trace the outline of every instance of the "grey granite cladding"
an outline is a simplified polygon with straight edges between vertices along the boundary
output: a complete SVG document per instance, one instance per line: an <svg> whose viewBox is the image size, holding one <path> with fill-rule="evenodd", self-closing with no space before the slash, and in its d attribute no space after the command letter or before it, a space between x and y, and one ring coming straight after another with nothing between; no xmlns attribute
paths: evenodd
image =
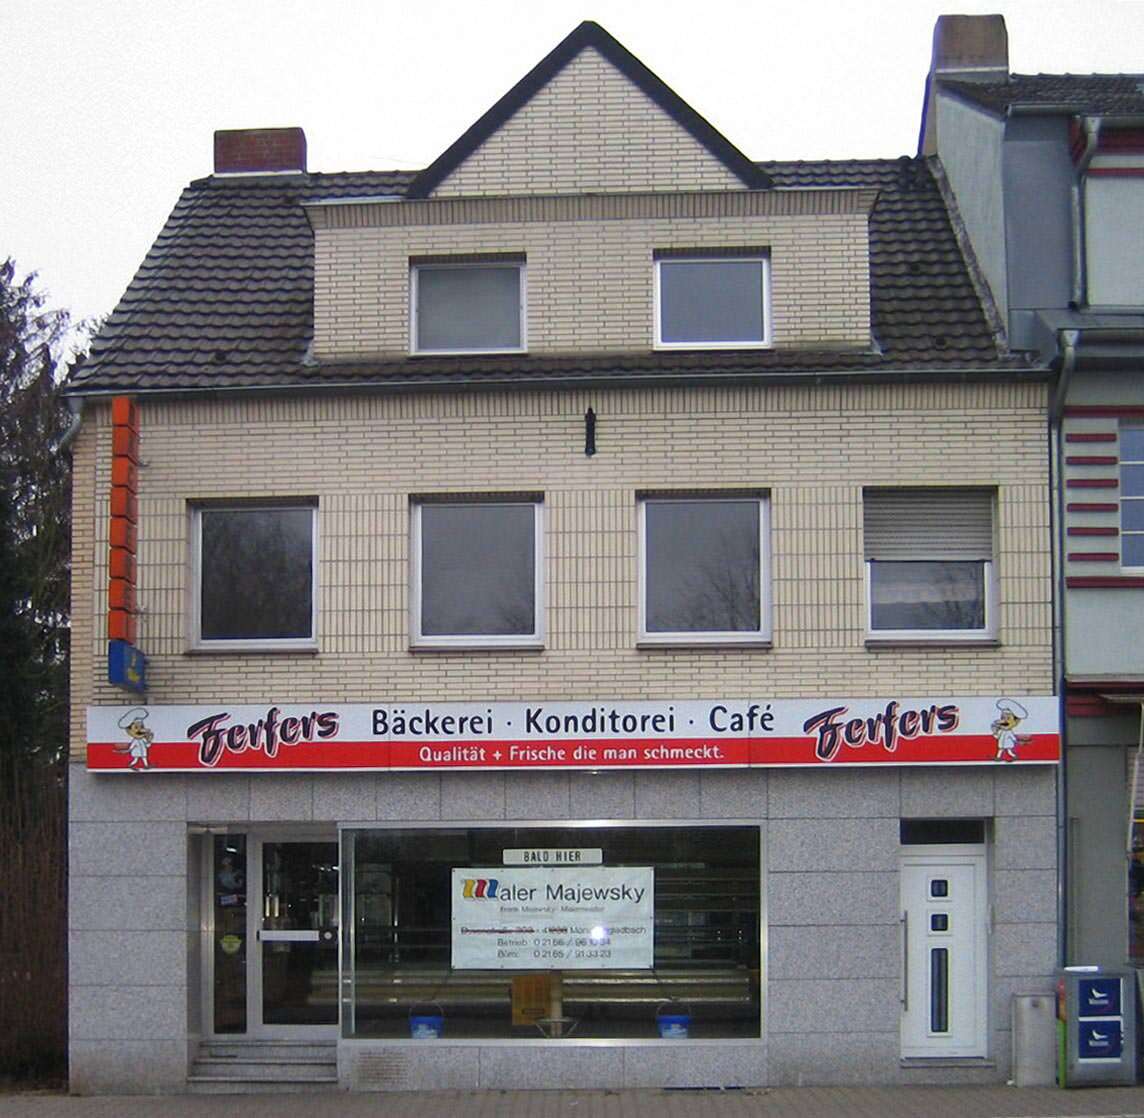
<svg viewBox="0 0 1144 1118"><path fill-rule="evenodd" d="M1049 990L1056 952L1055 777L1051 769L858 770L683 773L380 774L259 777L99 778L75 769L72 782L70 949L73 1086L92 1091L182 1090L185 1085L189 994L197 982L187 901L188 824L396 823L418 828L438 822L542 820L678 820L683 827L722 819L753 820L762 829L763 1038L720 1045L653 1041L635 1046L453 1044L427 1047L343 1042L341 1083L366 1090L475 1086L730 1086L775 1083L996 1080L1008 1066L1009 1008L1013 993ZM990 1064L957 1072L899 1063L899 818L965 814L991 819L991 895L996 922L992 950Z"/></svg>

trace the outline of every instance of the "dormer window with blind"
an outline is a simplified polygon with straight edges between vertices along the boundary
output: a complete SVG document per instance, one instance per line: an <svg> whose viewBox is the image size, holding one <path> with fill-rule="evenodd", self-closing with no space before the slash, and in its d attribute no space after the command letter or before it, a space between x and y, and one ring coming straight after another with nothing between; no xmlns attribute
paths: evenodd
<svg viewBox="0 0 1144 1118"><path fill-rule="evenodd" d="M981 489L867 489L864 494L864 524L869 640L953 641L993 639L996 633L996 600L993 533L995 492Z"/></svg>
<svg viewBox="0 0 1144 1118"><path fill-rule="evenodd" d="M1133 129L1102 129L1098 149L1084 176L1084 222L1083 241L1086 259L1086 300L1089 306L1116 309L1138 309L1144 302L1144 130Z"/></svg>
<svg viewBox="0 0 1144 1118"><path fill-rule="evenodd" d="M410 264L411 320L411 351L420 354L490 353L521 352L525 350L525 262L523 257L493 255L468 257L413 259Z"/></svg>
<svg viewBox="0 0 1144 1118"><path fill-rule="evenodd" d="M721 252L655 253L655 344L657 348L760 348L771 344L769 296L769 257L764 249Z"/></svg>

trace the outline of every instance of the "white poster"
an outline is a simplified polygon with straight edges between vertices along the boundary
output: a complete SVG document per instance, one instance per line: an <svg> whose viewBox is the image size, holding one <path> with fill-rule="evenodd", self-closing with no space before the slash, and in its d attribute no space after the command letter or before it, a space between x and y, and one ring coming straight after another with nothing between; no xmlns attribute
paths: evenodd
<svg viewBox="0 0 1144 1118"><path fill-rule="evenodd" d="M452 869L452 966L457 969L561 970L570 969L648 969L654 965L654 870L650 867L513 868L505 867Z"/></svg>

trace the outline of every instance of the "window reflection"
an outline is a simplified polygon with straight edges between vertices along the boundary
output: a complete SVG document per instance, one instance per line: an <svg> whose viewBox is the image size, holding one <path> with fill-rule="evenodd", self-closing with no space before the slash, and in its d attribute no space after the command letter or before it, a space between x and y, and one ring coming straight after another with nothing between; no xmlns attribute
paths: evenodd
<svg viewBox="0 0 1144 1118"><path fill-rule="evenodd" d="M871 604L871 627L875 630L916 630L931 631L981 630L985 628L985 563L981 561L879 561L870 562Z"/></svg>
<svg viewBox="0 0 1144 1118"><path fill-rule="evenodd" d="M649 633L697 633L760 632L761 626L760 561L760 504L758 500L701 499L697 500L649 500L645 502L645 568L646 628Z"/></svg>
<svg viewBox="0 0 1144 1118"><path fill-rule="evenodd" d="M218 509L205 507L198 512L201 541L200 607L201 640L303 639L312 637L313 573L313 508Z"/></svg>
<svg viewBox="0 0 1144 1118"><path fill-rule="evenodd" d="M342 864L353 867L353 924L344 953L353 1001L342 1014L353 1036L408 1037L410 1015L429 1011L443 1016L445 1037L537 1037L536 1024L514 1023L514 977L547 974L559 983L570 1032L575 1038L657 1037L657 1013L667 1007L690 1017L692 1037L758 1037L760 1025L759 830L752 827L567 829L507 828L347 831L342 838L349 846ZM655 879L654 966L649 969L530 971L455 969L451 966L451 872L454 867L502 866L505 848L601 847L606 866L652 866Z"/></svg>
<svg viewBox="0 0 1144 1118"><path fill-rule="evenodd" d="M536 573L535 556L536 504L429 504L420 506L421 600L421 636L533 635L536 631Z"/></svg>

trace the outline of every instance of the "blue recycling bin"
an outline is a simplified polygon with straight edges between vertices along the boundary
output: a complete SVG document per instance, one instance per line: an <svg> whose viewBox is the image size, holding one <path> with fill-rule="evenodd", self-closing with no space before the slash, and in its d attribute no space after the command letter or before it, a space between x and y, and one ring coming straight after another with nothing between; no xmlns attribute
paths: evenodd
<svg viewBox="0 0 1144 1118"><path fill-rule="evenodd" d="M1134 973L1112 971L1096 967L1069 967L1060 973L1058 981L1058 1026L1060 1030L1059 1079L1061 1086L1120 1085L1136 1083L1136 1002Z"/></svg>

